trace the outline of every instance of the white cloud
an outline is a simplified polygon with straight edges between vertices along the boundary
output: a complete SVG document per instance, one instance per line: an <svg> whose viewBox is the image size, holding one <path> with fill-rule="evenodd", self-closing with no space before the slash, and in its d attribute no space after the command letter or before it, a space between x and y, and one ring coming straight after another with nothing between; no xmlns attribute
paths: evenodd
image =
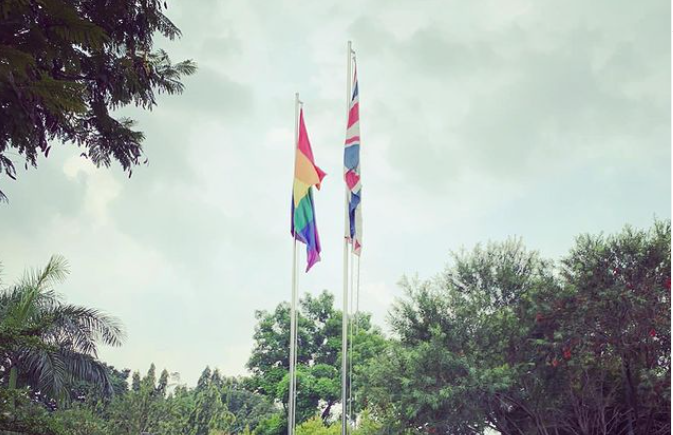
<svg viewBox="0 0 673 435"><path fill-rule="evenodd" d="M64 174L69 178L85 185L84 210L96 225L105 225L108 221L108 205L116 198L117 198L122 190L122 185L115 179L113 175L106 171L99 171L94 164L89 161L78 156L72 156L66 160L63 169Z"/></svg>

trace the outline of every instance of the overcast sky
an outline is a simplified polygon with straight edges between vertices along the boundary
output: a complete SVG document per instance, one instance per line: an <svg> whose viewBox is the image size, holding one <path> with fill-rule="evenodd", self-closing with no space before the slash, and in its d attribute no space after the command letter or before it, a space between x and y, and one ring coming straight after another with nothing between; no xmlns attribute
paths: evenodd
<svg viewBox="0 0 673 435"><path fill-rule="evenodd" d="M402 275L432 276L444 269L451 251L486 241L521 235L527 245L554 259L566 253L578 233L613 232L628 224L647 228L656 217L671 218L670 0L542 1L538 0L430 1L355 1L169 1L168 15L185 33L180 41L158 43L176 60L194 58L200 70L187 80L183 96L161 97L154 111L125 110L146 134L145 151L151 162L128 179L119 167L96 169L72 146L57 146L36 170L20 171L18 181L0 180L11 203L0 206L0 255L5 283L15 280L27 266L42 266L54 252L70 261L71 277L59 288L69 301L103 309L124 321L129 337L122 348L103 349L101 357L116 366L146 371L151 362L182 374L182 380L193 385L204 366L219 367L226 375L242 374L253 343L254 312L290 299L291 245L289 218L293 156L294 92L300 92L316 161L328 174L315 198L324 259L299 280L301 293L341 289L341 239L343 220L342 146L345 132L346 42L351 39L357 52L361 106L364 240L361 306L383 327L390 303L401 293L396 284Z"/></svg>

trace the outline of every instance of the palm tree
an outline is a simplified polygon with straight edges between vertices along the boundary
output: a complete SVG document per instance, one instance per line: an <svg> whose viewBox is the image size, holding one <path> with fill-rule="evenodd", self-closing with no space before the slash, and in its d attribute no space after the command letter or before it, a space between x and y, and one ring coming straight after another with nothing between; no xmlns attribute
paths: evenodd
<svg viewBox="0 0 673 435"><path fill-rule="evenodd" d="M17 284L0 290L0 366L3 370L2 377L9 373L7 384L10 389L15 389L18 384L26 385L45 396L61 400L68 399L67 389L73 382L84 381L100 386L104 392L111 394L112 388L108 371L97 356L98 343L114 346L120 346L124 336L122 327L118 320L95 309L65 303L53 287L63 281L68 273L67 263L63 257L53 255L44 269L28 271Z"/></svg>

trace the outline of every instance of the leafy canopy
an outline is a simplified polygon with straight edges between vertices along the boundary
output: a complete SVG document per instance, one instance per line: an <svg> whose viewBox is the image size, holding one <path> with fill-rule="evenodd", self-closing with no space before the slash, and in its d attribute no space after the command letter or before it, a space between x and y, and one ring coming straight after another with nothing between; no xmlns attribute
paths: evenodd
<svg viewBox="0 0 673 435"><path fill-rule="evenodd" d="M163 13L167 3L157 0L3 0L0 4L0 173L15 179L16 171L14 159L18 156L26 164L36 167L38 155L48 156L52 140L75 143L84 149L82 154L98 166L109 166L115 159L130 176L133 167L141 162L143 134L133 128L135 122L128 118L113 118L111 111L132 104L147 110L156 105L156 93L176 94L183 91L182 77L195 72L195 63L189 60L173 64L164 50L154 50L154 38L156 33L170 40L180 36L180 31ZM0 200L5 197L0 190Z"/></svg>
<svg viewBox="0 0 673 435"><path fill-rule="evenodd" d="M114 318L95 309L64 303L54 288L68 273L67 264L62 257L53 256L44 268L30 271L16 284L0 290L0 348L0 381L11 389L26 385L46 398L68 400L73 386L80 382L89 382L99 385L107 395L114 393L108 367L98 360L97 350L100 343L113 346L120 346L124 336L121 324Z"/></svg>
<svg viewBox="0 0 673 435"><path fill-rule="evenodd" d="M369 366L366 395L377 414L385 419L389 430L398 433L405 429L441 434L464 434L485 433L490 428L504 434L538 433L575 434L581 433L654 434L670 433L670 327L671 222L656 222L648 232L627 228L617 235L582 235L560 264L555 265L527 249L517 240L493 244L456 254L447 272L428 282L403 281L408 296L397 303L391 313L391 324L398 338L386 352Z"/></svg>
<svg viewBox="0 0 673 435"><path fill-rule="evenodd" d="M342 316L340 311L334 309L334 296L325 291L317 296L307 294L301 299L298 317L297 420L300 423L314 416L322 405L322 419L327 419L330 415L333 405L340 401L341 383L341 334ZM274 398L286 405L289 397L289 362L288 355L290 332L290 305L282 302L273 312L259 311L255 314L258 321L254 335L254 347L247 366L253 373L249 389ZM354 337L353 352L353 365L356 376L365 363L384 348L386 343L380 331L372 326L369 314L361 314L357 320L357 333ZM356 393L359 386L357 382L353 386Z"/></svg>

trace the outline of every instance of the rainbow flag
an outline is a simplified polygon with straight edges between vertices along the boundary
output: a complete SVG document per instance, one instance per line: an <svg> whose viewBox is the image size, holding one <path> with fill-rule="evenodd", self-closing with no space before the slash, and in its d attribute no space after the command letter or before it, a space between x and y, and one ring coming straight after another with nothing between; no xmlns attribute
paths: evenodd
<svg viewBox="0 0 673 435"><path fill-rule="evenodd" d="M307 254L307 272L316 262L320 261L321 247L316 222L312 190L314 184L319 190L321 182L325 174L315 163L304 120L302 108L300 112L298 141L295 156L295 172L292 203L291 226L291 234L299 241L306 244Z"/></svg>
<svg viewBox="0 0 673 435"><path fill-rule="evenodd" d="M352 252L360 256L362 245L362 220L361 209L362 187L360 169L360 147L359 102L359 96L357 74L357 67L354 71L352 96L349 108L349 113L345 144L344 161L344 176L348 190L348 211L350 224L349 230L345 236L352 245Z"/></svg>

